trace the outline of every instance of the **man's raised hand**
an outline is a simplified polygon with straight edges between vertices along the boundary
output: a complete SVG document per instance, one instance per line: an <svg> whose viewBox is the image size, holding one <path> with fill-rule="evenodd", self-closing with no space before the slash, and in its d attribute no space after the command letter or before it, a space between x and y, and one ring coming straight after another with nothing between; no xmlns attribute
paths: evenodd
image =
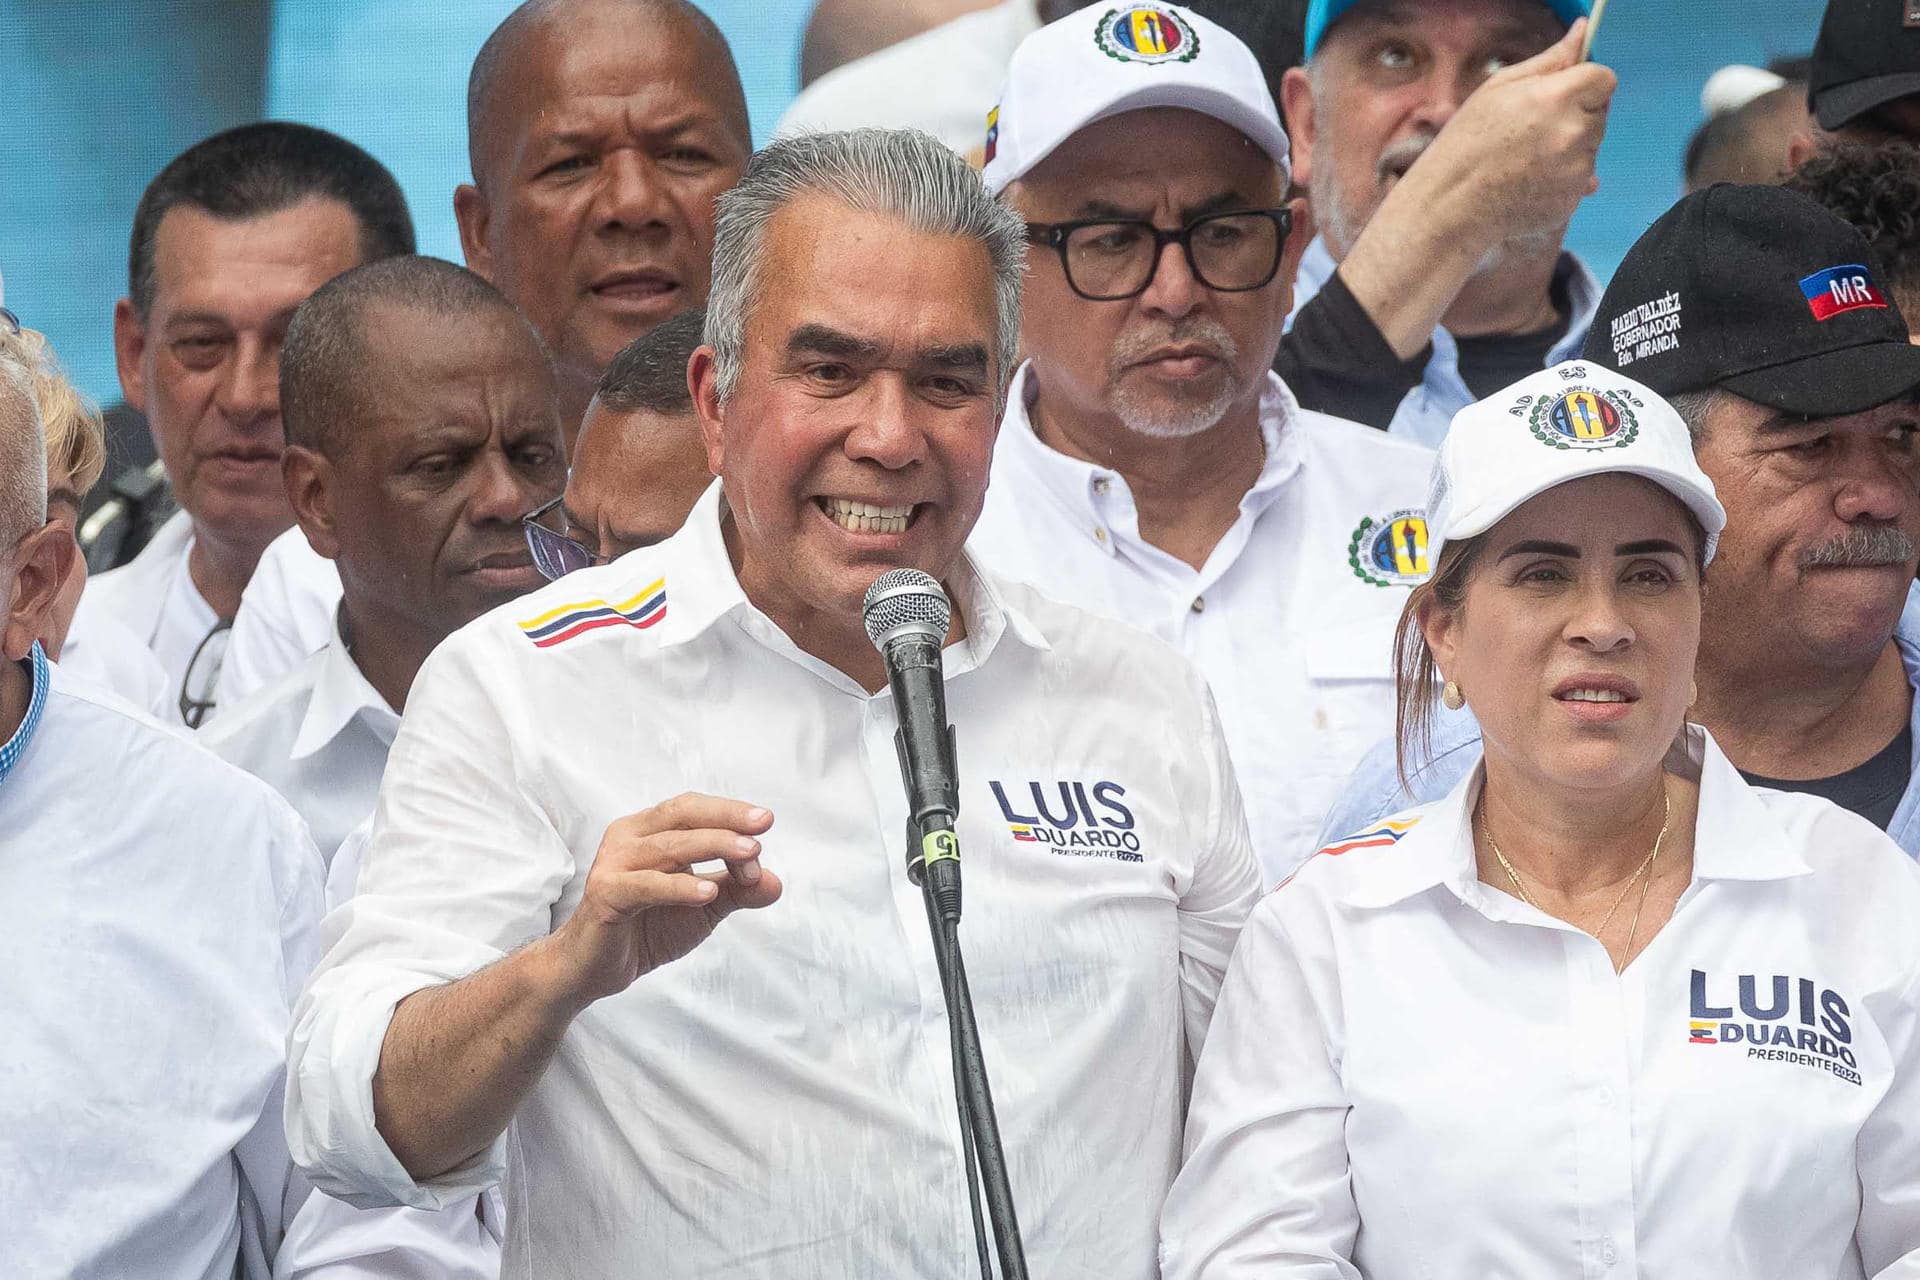
<svg viewBox="0 0 1920 1280"><path fill-rule="evenodd" d="M689 792L613 822L602 837L577 910L549 941L580 1006L624 990L642 975L691 952L735 909L767 907L782 894L779 877L759 865L760 837L772 826L773 814L746 802ZM718 860L727 863L725 870L704 873L691 870L695 865Z"/></svg>

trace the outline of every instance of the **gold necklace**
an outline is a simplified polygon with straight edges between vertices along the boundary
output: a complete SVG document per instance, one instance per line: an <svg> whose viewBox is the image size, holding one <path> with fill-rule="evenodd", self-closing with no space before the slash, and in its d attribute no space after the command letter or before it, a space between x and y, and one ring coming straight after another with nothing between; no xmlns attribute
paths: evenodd
<svg viewBox="0 0 1920 1280"><path fill-rule="evenodd" d="M1634 941L1653 877L1650 873L1668 833L1671 814L1670 795L1663 784L1663 822L1652 849L1647 857L1627 882L1592 934L1598 941L1637 881L1641 882L1641 893L1622 954L1623 960L1615 965L1616 973L1623 971L1625 958L1630 958ZM1544 910L1529 892L1514 867L1497 845L1486 817L1484 788L1479 802L1481 831L1496 859L1520 896L1528 905L1545 914Z"/></svg>

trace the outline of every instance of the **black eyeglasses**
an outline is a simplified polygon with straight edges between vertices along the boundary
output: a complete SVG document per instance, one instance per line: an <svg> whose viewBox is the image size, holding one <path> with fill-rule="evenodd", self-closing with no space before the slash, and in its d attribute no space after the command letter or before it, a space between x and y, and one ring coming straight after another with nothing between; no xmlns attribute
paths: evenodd
<svg viewBox="0 0 1920 1280"><path fill-rule="evenodd" d="M609 563L610 558L565 533L549 527L541 522L555 518L556 511L563 520L562 495L556 497L522 518L523 532L537 569L548 581L554 581L572 572L591 566Z"/></svg>
<svg viewBox="0 0 1920 1280"><path fill-rule="evenodd" d="M221 619L197 645L190 659L178 697L178 709L183 721L189 728L198 729L208 714L214 709L217 685L233 623L231 619Z"/></svg>
<svg viewBox="0 0 1920 1280"><path fill-rule="evenodd" d="M1027 224L1028 241L1056 249L1069 285L1079 297L1096 301L1122 300L1142 294L1154 280L1166 245L1179 244L1194 276L1206 287L1223 293L1261 289L1275 277L1293 220L1289 208L1221 212L1196 218L1177 231L1164 230L1143 219L1111 219Z"/></svg>

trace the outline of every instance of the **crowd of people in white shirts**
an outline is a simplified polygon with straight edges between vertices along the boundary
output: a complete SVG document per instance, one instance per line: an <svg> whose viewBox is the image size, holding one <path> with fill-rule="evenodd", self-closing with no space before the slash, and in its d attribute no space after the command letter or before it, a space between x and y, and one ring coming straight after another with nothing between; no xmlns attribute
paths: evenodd
<svg viewBox="0 0 1920 1280"><path fill-rule="evenodd" d="M292 122L247 124L194 144L157 174L133 214L127 290L111 321L122 391L148 424L177 509L127 562L88 577L80 515L107 462L99 422L26 316L0 311L0 814L0 983L17 1030L0 1052L0 1274L28 1277L952 1276L977 1267L940 966L897 844L908 822L886 669L861 626L862 594L888 568L930 572L955 605L944 657L969 905L961 938L1032 1275L1920 1277L1920 797L1913 746L1920 663L1920 353L1904 317L1920 306L1920 27L1901 0L1832 0L1795 116L1767 103L1774 167L1681 197L1604 282L1563 245L1617 100L1584 0L1309 0L1284 66L1237 5L1006 0L855 60L815 82L758 152L726 39L685 0L528 0L479 50L467 100L472 181L452 193L465 266L420 255L394 178L350 140Z"/></svg>

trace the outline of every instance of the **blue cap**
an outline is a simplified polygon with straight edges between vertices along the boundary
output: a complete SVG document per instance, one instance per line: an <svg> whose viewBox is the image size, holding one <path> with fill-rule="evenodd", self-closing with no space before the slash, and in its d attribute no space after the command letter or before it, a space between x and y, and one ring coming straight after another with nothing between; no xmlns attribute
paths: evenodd
<svg viewBox="0 0 1920 1280"><path fill-rule="evenodd" d="M1305 21L1305 57L1312 58L1327 30L1355 4L1357 0L1310 0ZM1578 18L1591 15L1591 0L1541 0L1569 26Z"/></svg>

